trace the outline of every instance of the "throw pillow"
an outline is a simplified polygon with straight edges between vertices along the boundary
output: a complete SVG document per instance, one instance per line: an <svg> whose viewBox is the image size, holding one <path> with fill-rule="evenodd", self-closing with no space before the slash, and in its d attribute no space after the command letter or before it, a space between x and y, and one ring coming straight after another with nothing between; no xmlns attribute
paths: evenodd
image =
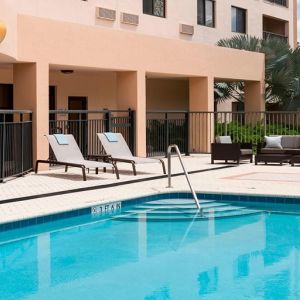
<svg viewBox="0 0 300 300"><path fill-rule="evenodd" d="M232 142L231 137L229 136L218 136L217 138L216 136L216 141L217 143L226 144L231 144Z"/></svg>
<svg viewBox="0 0 300 300"><path fill-rule="evenodd" d="M281 144L282 136L275 136L269 137L271 136L265 136L265 140L266 144L265 148L272 148L283 149Z"/></svg>

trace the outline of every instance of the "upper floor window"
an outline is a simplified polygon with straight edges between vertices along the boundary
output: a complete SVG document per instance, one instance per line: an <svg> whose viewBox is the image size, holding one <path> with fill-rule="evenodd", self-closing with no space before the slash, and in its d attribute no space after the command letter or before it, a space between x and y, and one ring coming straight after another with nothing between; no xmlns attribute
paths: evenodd
<svg viewBox="0 0 300 300"><path fill-rule="evenodd" d="M146 14L147 14L160 17L165 17L166 7L166 0L143 0L143 13Z"/></svg>
<svg viewBox="0 0 300 300"><path fill-rule="evenodd" d="M265 1L269 2L283 6L287 7L287 2L289 1L285 0L267 0Z"/></svg>
<svg viewBox="0 0 300 300"><path fill-rule="evenodd" d="M232 6L231 11L231 20L232 32L242 33L246 33L246 10L244 9Z"/></svg>
<svg viewBox="0 0 300 300"><path fill-rule="evenodd" d="M215 15L214 17L215 11L215 1L213 0L198 0L197 3L197 23L200 25L202 25L210 27L214 27L215 25Z"/></svg>

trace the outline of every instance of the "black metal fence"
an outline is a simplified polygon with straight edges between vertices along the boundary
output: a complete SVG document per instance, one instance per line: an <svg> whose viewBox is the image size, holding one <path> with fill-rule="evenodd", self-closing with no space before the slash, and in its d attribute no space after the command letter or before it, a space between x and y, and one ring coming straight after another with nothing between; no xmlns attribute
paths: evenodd
<svg viewBox="0 0 300 300"><path fill-rule="evenodd" d="M50 110L49 133L51 134L56 133L73 134L82 152L84 157L95 154L100 154L104 152L98 139L96 133L109 132L121 132L133 153L134 153L135 144L134 135L134 111L130 110Z"/></svg>
<svg viewBox="0 0 300 300"><path fill-rule="evenodd" d="M166 112L156 111L148 111L147 114L147 118L146 122L147 126L146 132L147 150L147 156L159 156L166 155L167 151L168 145L173 144L177 144L180 150L187 155L189 154L189 138L188 140L189 132L189 119L190 113L183 111L170 111Z"/></svg>
<svg viewBox="0 0 300 300"><path fill-rule="evenodd" d="M187 154L192 153L209 153L211 143L214 142L216 136L225 135L231 135L233 142L251 142L255 144L262 141L266 135L300 135L300 112L198 112L176 111L152 111L147 113L147 156L165 155L168 145L174 143L178 145L181 151Z"/></svg>
<svg viewBox="0 0 300 300"><path fill-rule="evenodd" d="M0 110L0 182L3 182L7 177L20 176L32 170L33 163L32 144L32 111L12 110Z"/></svg>

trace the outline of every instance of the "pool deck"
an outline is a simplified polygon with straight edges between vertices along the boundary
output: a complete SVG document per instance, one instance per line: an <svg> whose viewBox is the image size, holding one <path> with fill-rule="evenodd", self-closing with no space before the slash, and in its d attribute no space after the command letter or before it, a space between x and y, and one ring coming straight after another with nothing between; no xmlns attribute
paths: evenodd
<svg viewBox="0 0 300 300"><path fill-rule="evenodd" d="M177 191L188 191L188 185L183 175L175 176L172 180L173 189L166 188L168 179L163 176L160 164L137 165L138 175L133 177L130 165L119 163L121 180L117 180L112 172L96 174L92 171L88 176L88 180L84 183L78 169L72 168L66 174L62 168L49 171L43 171L38 174L30 173L24 177L10 180L0 185L0 223L5 223L35 217L83 208L108 202L124 200L156 193L161 193ZM240 165L218 163L210 165L210 155L193 155L182 158L190 174L192 184L197 192L284 196L293 197L300 197L300 166L291 167L287 164L280 166L276 164L266 166L262 164L256 166L247 162ZM182 171L178 159L174 157L172 161L172 172L179 175Z"/></svg>

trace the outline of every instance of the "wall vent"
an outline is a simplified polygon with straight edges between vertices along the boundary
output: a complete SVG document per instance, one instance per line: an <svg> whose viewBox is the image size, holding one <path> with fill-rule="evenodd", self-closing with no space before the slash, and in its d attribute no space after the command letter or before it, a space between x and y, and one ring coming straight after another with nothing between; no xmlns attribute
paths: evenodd
<svg viewBox="0 0 300 300"><path fill-rule="evenodd" d="M181 34L193 35L194 33L194 26L190 25L182 24L180 24L180 26L179 30Z"/></svg>
<svg viewBox="0 0 300 300"><path fill-rule="evenodd" d="M133 25L137 26L139 23L139 17L138 15L126 13L122 12L121 15L121 23Z"/></svg>
<svg viewBox="0 0 300 300"><path fill-rule="evenodd" d="M116 20L116 11L114 10L109 9L100 7L97 7L96 10L96 17L99 19L111 20L112 21Z"/></svg>

